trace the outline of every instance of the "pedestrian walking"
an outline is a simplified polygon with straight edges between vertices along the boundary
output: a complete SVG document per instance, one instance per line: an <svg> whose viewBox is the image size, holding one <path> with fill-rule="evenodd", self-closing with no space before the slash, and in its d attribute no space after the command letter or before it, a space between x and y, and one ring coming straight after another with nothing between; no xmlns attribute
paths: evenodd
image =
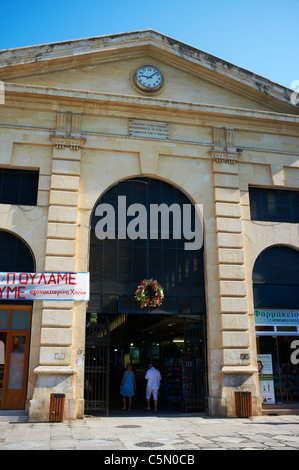
<svg viewBox="0 0 299 470"><path fill-rule="evenodd" d="M146 392L146 396L147 406L146 410L150 411L150 401L152 395L153 397L154 405L154 409L155 413L157 411L158 403L158 394L160 386L161 379L161 375L159 371L155 368L153 364L150 364L147 371L145 375L145 379L147 380Z"/></svg>
<svg viewBox="0 0 299 470"><path fill-rule="evenodd" d="M132 369L132 365L128 364L124 373L123 376L120 388L120 394L122 395L123 399L123 406L122 410L126 410L127 409L126 404L127 398L129 399L128 402L128 411L132 410L131 409L132 402L132 398L135 394L136 387L135 376L135 375Z"/></svg>

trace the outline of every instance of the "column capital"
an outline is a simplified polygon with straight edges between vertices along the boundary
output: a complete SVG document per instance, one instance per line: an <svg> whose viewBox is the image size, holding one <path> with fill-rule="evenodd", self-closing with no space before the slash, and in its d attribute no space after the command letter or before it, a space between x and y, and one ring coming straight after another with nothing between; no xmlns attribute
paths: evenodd
<svg viewBox="0 0 299 470"><path fill-rule="evenodd" d="M227 128L223 127L213 127L213 147L210 152L213 159L218 163L224 163L235 164L239 160L242 153L242 149L236 148L234 144L234 137L235 133L234 129Z"/></svg>
<svg viewBox="0 0 299 470"><path fill-rule="evenodd" d="M214 160L218 163L223 163L234 164L239 161L242 151L239 149L235 149L237 150L233 152L229 152L225 150L218 151L220 150L211 149L210 154Z"/></svg>
<svg viewBox="0 0 299 470"><path fill-rule="evenodd" d="M70 147L71 150L79 150L86 141L86 139L82 137L78 137L64 136L50 135L50 139L53 145L58 149L63 149L66 147Z"/></svg>

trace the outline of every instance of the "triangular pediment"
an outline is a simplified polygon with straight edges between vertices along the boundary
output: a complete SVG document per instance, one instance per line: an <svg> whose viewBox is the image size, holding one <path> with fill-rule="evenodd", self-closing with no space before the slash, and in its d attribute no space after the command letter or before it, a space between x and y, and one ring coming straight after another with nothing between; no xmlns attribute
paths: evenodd
<svg viewBox="0 0 299 470"><path fill-rule="evenodd" d="M145 64L152 64L160 69L165 79L165 88L157 95L159 99L246 109L255 109L261 111L272 111L293 114L298 114L299 110L291 101L292 91L226 62L151 30L92 38L0 51L0 80L10 83L62 89L136 96L140 93L132 84L132 73L138 67Z"/></svg>

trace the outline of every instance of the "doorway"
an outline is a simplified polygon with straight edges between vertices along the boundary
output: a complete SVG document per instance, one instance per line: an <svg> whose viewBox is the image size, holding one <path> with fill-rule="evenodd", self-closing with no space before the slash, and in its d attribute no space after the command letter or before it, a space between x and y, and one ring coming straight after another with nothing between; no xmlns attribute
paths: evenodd
<svg viewBox="0 0 299 470"><path fill-rule="evenodd" d="M0 409L5 410L17 410L24 409L26 396L28 368L31 319L32 306L0 305Z"/></svg>
<svg viewBox="0 0 299 470"><path fill-rule="evenodd" d="M204 267L204 245L196 249L186 248L186 242L190 241L190 234L185 235L183 219L175 216L188 209L190 226L195 234L196 220L195 207L183 192L166 182L150 178L135 178L117 183L99 198L91 215L89 267L90 277L90 299L87 312L85 378L85 411L90 412L98 411L106 414L113 409L121 408L120 385L125 365L132 363L137 383L137 390L133 406L144 409L145 381L144 376L149 363L153 362L160 371L162 379L158 406L179 411L204 410L207 395L206 313ZM133 294L143 280L156 280L163 288L164 296L162 304L153 308L142 307ZM124 198L128 207L138 207L137 211L145 212L150 219L152 207L163 207L166 211L159 214L155 231L151 231L151 223L137 222L124 206ZM137 231L133 237L128 229L133 223ZM127 217L127 230L123 231L123 217ZM115 228L112 236L109 228L111 219ZM99 226L108 230L97 232ZM108 212L116 217L107 217Z"/></svg>
<svg viewBox="0 0 299 470"><path fill-rule="evenodd" d="M119 410L122 405L119 389L123 373L127 364L132 364L136 382L136 391L133 400L132 410L143 410L145 406L145 394L146 382L144 377L149 364L153 364L160 371L162 378L159 394L159 410L166 412L178 412L196 410L204 410L206 394L206 355L204 339L202 334L205 329L205 317L192 318L192 319L177 315L155 314L127 314L122 323L118 322L117 326L113 328L110 334L110 375L109 384L110 410Z"/></svg>
<svg viewBox="0 0 299 470"><path fill-rule="evenodd" d="M159 394L159 411L169 413L176 412L204 411L206 406L207 384L205 328L205 316L189 318L183 316L147 313L148 314L124 314L105 317L89 317L87 323L85 381L85 408L87 413L96 414L112 414L119 413L122 407L122 398L120 394L120 384L127 364L131 364L135 375L136 389L132 402L132 412L141 413L145 407L145 394L146 382L144 377L149 364L152 363L160 371L162 378Z"/></svg>

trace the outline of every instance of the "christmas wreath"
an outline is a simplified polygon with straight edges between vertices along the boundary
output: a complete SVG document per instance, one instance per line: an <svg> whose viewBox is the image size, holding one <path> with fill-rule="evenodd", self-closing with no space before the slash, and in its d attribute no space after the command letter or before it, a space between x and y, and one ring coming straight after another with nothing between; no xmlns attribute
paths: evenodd
<svg viewBox="0 0 299 470"><path fill-rule="evenodd" d="M135 292L135 300L140 303L140 308L155 308L161 306L164 298L164 293L162 288L160 284L156 280L150 279L149 280L145 279L140 284Z"/></svg>

